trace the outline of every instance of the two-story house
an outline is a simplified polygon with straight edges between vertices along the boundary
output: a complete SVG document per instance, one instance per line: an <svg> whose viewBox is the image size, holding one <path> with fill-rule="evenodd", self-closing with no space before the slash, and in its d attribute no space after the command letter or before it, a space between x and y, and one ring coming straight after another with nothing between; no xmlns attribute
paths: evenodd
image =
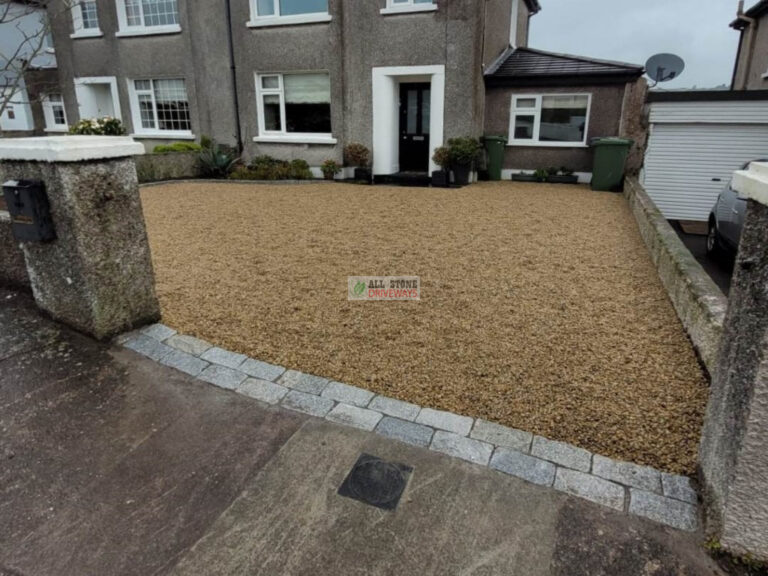
<svg viewBox="0 0 768 576"><path fill-rule="evenodd" d="M731 23L731 27L740 32L740 38L732 85L732 90L768 90L768 0L761 0L745 12L743 0L740 1L737 19Z"/></svg>
<svg viewBox="0 0 768 576"><path fill-rule="evenodd" d="M361 142L372 150L374 175L385 175L403 171L422 172L437 168L431 160L433 150L453 136L482 135L487 128L511 134L518 145L525 139L524 128L510 126L511 107L526 107L531 99L513 100L514 82L489 80L489 70L500 77L527 47L529 19L541 8L536 0L164 0L80 0L69 15L54 20L53 30L59 49L59 65L68 116L75 119L107 115L120 117L134 137L146 143L149 149L162 140L192 140L205 133L223 143L240 144L248 157L262 153L286 159L303 158L316 167L328 158L340 160L346 143ZM588 67L596 84L618 86L607 99L578 90L566 90L563 96L535 100L534 122L544 122L529 133L538 140L526 142L520 150L561 140L560 151L575 145L584 151L588 135L618 135L625 85L642 74L642 68L604 63ZM588 129L588 116L611 114L609 134ZM513 150L507 168L536 168L537 155L520 156L526 165L515 166ZM489 99L486 82L502 87ZM578 77L571 66L564 81ZM530 120L514 112L519 124Z"/></svg>

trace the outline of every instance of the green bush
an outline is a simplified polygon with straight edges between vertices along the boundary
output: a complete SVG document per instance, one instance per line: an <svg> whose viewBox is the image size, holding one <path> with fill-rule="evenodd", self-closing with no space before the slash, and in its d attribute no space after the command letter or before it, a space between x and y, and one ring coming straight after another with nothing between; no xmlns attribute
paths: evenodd
<svg viewBox="0 0 768 576"><path fill-rule="evenodd" d="M211 142L211 147L202 149L199 157L203 175L212 178L226 178L233 169L239 160L239 158L236 151L230 147Z"/></svg>
<svg viewBox="0 0 768 576"><path fill-rule="evenodd" d="M204 149L209 149L213 147L213 141L210 136L205 135L201 135L200 142L201 147Z"/></svg>
<svg viewBox="0 0 768 576"><path fill-rule="evenodd" d="M202 151L203 147L193 142L173 142L175 143L164 145L159 145L154 148L153 153L158 154L180 152Z"/></svg>
<svg viewBox="0 0 768 576"><path fill-rule="evenodd" d="M455 165L468 165L473 163L477 158L481 150L481 146L478 139L470 137L448 139L448 148L450 153L451 163Z"/></svg>
<svg viewBox="0 0 768 576"><path fill-rule="evenodd" d="M236 179L261 180L305 180L313 178L309 165L306 161L299 159L294 160L290 162L283 160L279 160L269 156L264 155L255 157L249 166L237 171Z"/></svg>
<svg viewBox="0 0 768 576"><path fill-rule="evenodd" d="M119 119L107 116L106 117L91 119L84 119L69 128L69 133L75 135L110 135L117 136L126 134L126 131Z"/></svg>
<svg viewBox="0 0 768 576"><path fill-rule="evenodd" d="M311 172L309 164L305 161L300 159L294 159L290 164L290 178L297 180L308 180L313 178L312 172Z"/></svg>
<svg viewBox="0 0 768 576"><path fill-rule="evenodd" d="M449 147L441 146L435 150L432 158L435 163L445 172L450 171L451 161L451 153Z"/></svg>
<svg viewBox="0 0 768 576"><path fill-rule="evenodd" d="M344 161L347 166L362 168L368 167L370 160L370 152L368 148L361 144L357 143L351 143L344 148Z"/></svg>
<svg viewBox="0 0 768 576"><path fill-rule="evenodd" d="M342 167L334 160L329 159L323 162L321 169L324 176L326 180L333 180L334 176L342 171Z"/></svg>

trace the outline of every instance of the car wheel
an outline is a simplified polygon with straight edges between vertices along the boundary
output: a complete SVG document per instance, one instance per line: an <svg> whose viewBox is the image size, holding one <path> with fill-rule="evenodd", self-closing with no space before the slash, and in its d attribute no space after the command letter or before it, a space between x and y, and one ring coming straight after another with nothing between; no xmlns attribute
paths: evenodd
<svg viewBox="0 0 768 576"><path fill-rule="evenodd" d="M718 255L720 251L720 241L719 236L716 225L714 221L710 221L709 224L706 245L706 250L708 255Z"/></svg>

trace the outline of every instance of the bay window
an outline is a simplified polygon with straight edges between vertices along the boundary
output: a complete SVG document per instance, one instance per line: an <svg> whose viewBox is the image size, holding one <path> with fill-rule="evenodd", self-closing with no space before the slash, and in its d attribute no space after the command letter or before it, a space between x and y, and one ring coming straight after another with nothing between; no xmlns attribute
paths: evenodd
<svg viewBox="0 0 768 576"><path fill-rule="evenodd" d="M300 141L310 143L333 143L331 123L330 88L330 78L327 72L315 73L275 74L260 74L256 76L257 100L259 127L259 136L254 140L269 141L273 140Z"/></svg>
<svg viewBox="0 0 768 576"><path fill-rule="evenodd" d="M554 146L586 146L586 142L591 99L591 94L565 94L531 95L525 94L512 97L509 141L511 145Z"/></svg>
<svg viewBox="0 0 768 576"><path fill-rule="evenodd" d="M184 79L142 79L129 81L129 90L131 97L131 103L134 131L138 135L148 135L160 137L192 138L189 104Z"/></svg>
<svg viewBox="0 0 768 576"><path fill-rule="evenodd" d="M119 36L142 35L177 32L181 30L179 23L178 0L117 0L118 6Z"/></svg>
<svg viewBox="0 0 768 576"><path fill-rule="evenodd" d="M317 22L327 22L331 20L328 9L328 0L250 0L251 18L247 25L254 27L288 24L295 24Z"/></svg>

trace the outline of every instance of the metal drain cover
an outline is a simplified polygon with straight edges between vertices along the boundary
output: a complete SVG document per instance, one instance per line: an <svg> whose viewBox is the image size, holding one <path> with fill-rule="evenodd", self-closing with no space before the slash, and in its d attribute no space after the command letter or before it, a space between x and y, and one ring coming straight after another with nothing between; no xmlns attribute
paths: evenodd
<svg viewBox="0 0 768 576"><path fill-rule="evenodd" d="M382 509L393 510L397 507L413 468L403 464L388 462L374 456L362 454L345 479L338 491L339 495L357 500Z"/></svg>

